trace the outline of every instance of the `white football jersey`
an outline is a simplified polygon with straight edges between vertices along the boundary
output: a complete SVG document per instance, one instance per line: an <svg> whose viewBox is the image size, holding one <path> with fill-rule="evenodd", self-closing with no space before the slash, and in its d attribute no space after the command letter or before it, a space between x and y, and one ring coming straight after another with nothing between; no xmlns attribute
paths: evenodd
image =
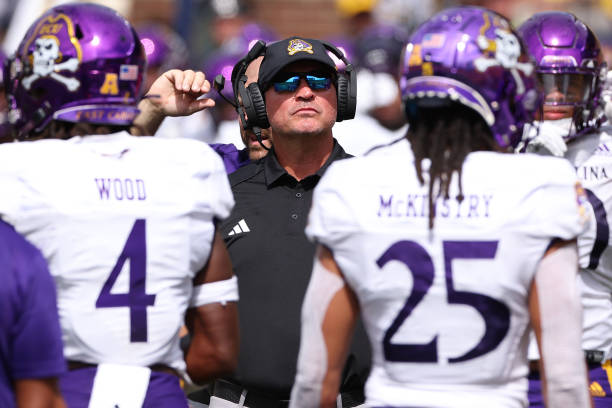
<svg viewBox="0 0 612 408"><path fill-rule="evenodd" d="M583 349L588 350L598 350L603 352L606 359L612 358L612 250L610 250L611 236L610 226L612 222L612 160L612 128L604 127L597 132L579 138L568 144L568 151L565 156L575 167L577 174L587 194L591 219L587 232L580 236L578 241L581 271L579 275L579 283L581 290L581 299L583 307Z"/></svg>
<svg viewBox="0 0 612 408"><path fill-rule="evenodd" d="M69 140L45 140L0 145L0 215L39 248L47 259L58 290L58 304L66 359L91 363L112 363L147 366L154 364L165 364L182 371L185 366L179 346L178 333L192 294L192 279L208 260L214 233L214 220L227 217L233 205L233 199L223 164L218 155L202 142L185 139L156 139L149 137L135 137L122 133L76 137Z"/></svg>
<svg viewBox="0 0 612 408"><path fill-rule="evenodd" d="M347 281L359 299L363 321L372 344L373 367L366 386L367 403L373 406L473 407L527 407L528 294L538 264L553 239L573 239L584 229L588 219L581 202L585 200L573 169L566 160L528 155L519 156L490 152L475 152L466 157L462 172L463 202L455 200L458 193L457 176L452 179L450 199L437 201L434 229L429 231L428 182L422 185L418 182L408 142L400 142L362 157L339 161L330 167L315 190L307 231L309 237L330 248Z"/></svg>

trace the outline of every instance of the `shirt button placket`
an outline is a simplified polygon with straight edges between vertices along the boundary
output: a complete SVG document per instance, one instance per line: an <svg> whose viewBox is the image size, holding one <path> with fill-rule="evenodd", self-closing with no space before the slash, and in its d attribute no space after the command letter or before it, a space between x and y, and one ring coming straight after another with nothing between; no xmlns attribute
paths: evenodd
<svg viewBox="0 0 612 408"><path fill-rule="evenodd" d="M291 219L295 221L298 220L299 216L297 212L295 212L291 214ZM303 195L301 192L296 192L295 195L295 197L299 199L300 202ZM299 208L299 205L298 206Z"/></svg>

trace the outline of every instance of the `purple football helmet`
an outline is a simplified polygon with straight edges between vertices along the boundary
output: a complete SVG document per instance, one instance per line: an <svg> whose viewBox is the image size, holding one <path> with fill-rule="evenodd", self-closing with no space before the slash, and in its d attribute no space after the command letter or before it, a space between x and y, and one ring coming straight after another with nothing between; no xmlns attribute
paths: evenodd
<svg viewBox="0 0 612 408"><path fill-rule="evenodd" d="M9 120L15 127L19 139L26 138L43 130L51 120L123 126L130 124L138 113L137 105L140 95L146 61L144 51L136 33L127 20L108 7L85 3L72 3L54 7L46 12L32 24L14 55L5 66L5 86L9 101Z"/></svg>
<svg viewBox="0 0 612 408"><path fill-rule="evenodd" d="M156 23L149 23L136 28L147 57L147 64L149 68L157 69L158 75L171 69L184 69L188 63L189 55L187 46L183 39L175 32L168 27L164 25Z"/></svg>
<svg viewBox="0 0 612 408"><path fill-rule="evenodd" d="M499 14L480 7L459 7L447 9L437 14L418 27L412 35L404 53L400 83L406 113L410 116L418 107L454 103L459 103L477 112L489 126L496 141L502 147L516 147L521 138L524 124L532 121L540 101L540 95L536 86L535 67L509 22Z"/></svg>
<svg viewBox="0 0 612 408"><path fill-rule="evenodd" d="M364 68L376 73L387 73L397 77L400 67L400 60L401 54L409 38L408 32L399 26L379 24L371 27L365 30L360 36L356 42L356 64L358 68Z"/></svg>
<svg viewBox="0 0 612 408"><path fill-rule="evenodd" d="M573 138L587 130L598 127L602 121L603 113L601 94L605 80L607 68L599 41L593 32L573 14L565 12L542 12L534 15L519 27L518 31L536 63L536 70L546 96L544 101L545 105L567 105L575 107L574 122L577 132L566 139Z"/></svg>
<svg viewBox="0 0 612 408"><path fill-rule="evenodd" d="M225 79L225 84L220 93L232 102L234 99L234 95L231 84L231 77L232 71L237 62L245 55L241 54L237 54L222 47L207 58L204 64L204 70L206 77L214 79L217 75L221 74ZM217 92L211 92L211 96L215 99L219 98Z"/></svg>

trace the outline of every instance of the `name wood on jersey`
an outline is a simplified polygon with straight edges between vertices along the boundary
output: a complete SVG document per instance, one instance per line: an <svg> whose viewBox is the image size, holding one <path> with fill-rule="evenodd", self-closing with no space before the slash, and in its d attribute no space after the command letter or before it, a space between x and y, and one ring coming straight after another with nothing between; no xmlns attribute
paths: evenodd
<svg viewBox="0 0 612 408"><path fill-rule="evenodd" d="M379 195L379 201L378 217L394 218L413 217L429 217L428 204L428 194L408 194L399 198L392 194L387 196ZM448 218L452 217L457 218L470 218L489 217L490 205L493 195L481 194L467 194L461 202L456 199L439 200L436 205L435 209L437 217Z"/></svg>
<svg viewBox="0 0 612 408"><path fill-rule="evenodd" d="M146 200L146 193L145 184L142 179L120 178L95 178L95 181L101 200L130 200Z"/></svg>

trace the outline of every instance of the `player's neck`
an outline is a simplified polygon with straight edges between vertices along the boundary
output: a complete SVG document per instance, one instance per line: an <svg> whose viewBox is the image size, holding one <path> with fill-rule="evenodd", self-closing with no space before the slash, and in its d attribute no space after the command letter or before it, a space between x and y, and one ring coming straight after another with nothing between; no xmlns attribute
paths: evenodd
<svg viewBox="0 0 612 408"><path fill-rule="evenodd" d="M298 180L301 180L316 173L325 163L331 154L333 147L333 137L331 134L327 135L314 136L307 138L291 138L275 137L274 142L274 150L279 162L291 176Z"/></svg>

